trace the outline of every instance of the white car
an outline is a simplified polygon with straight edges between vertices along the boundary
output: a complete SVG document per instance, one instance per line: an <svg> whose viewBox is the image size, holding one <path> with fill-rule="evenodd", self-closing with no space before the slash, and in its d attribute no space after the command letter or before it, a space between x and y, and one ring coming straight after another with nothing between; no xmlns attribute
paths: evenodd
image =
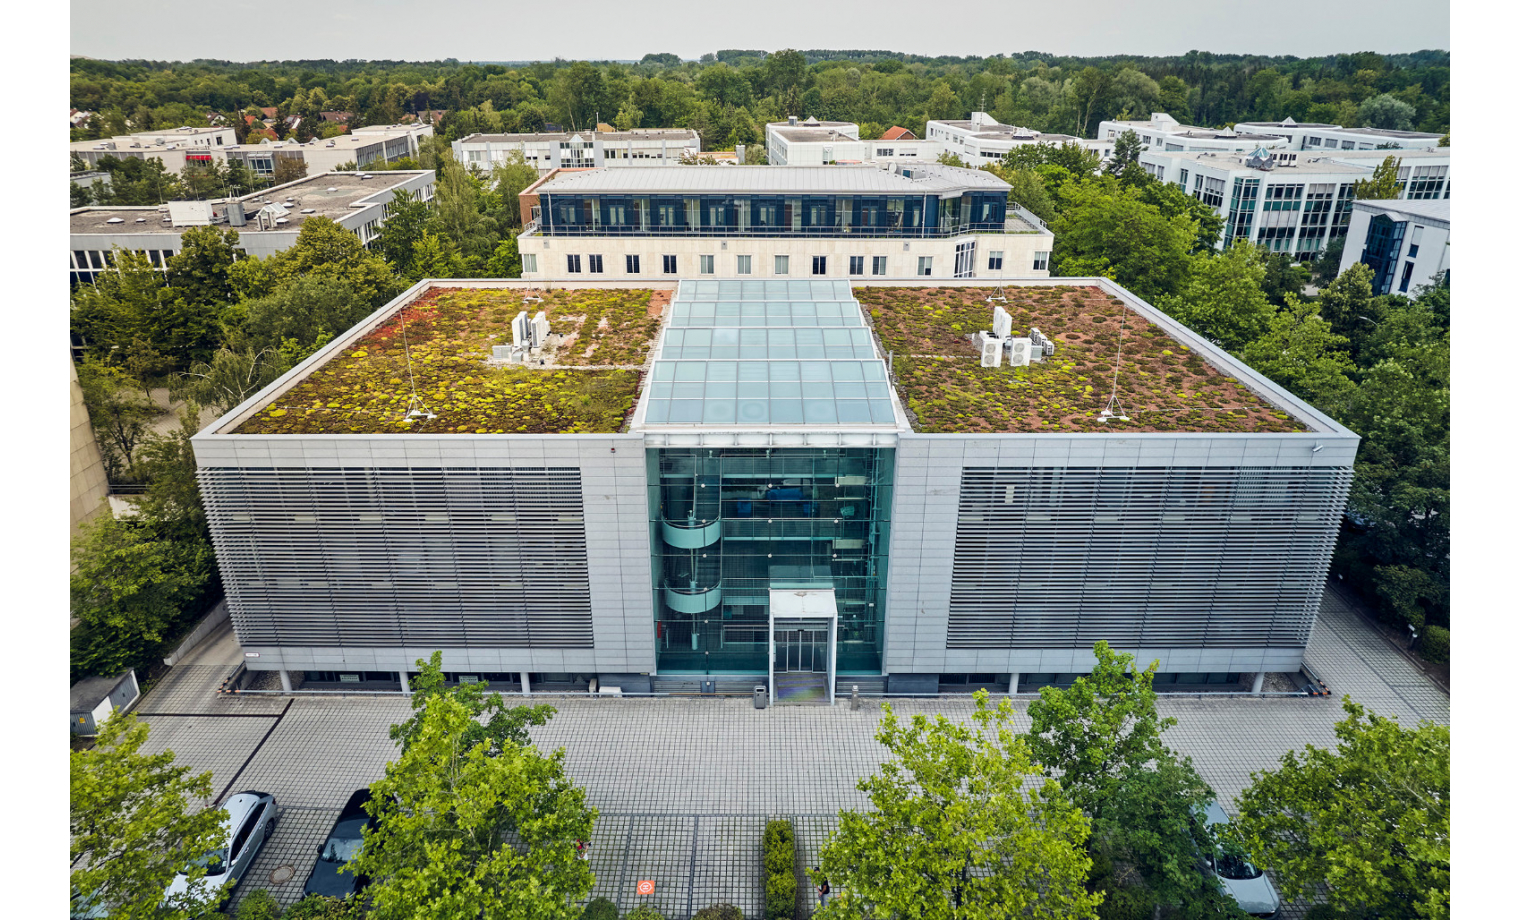
<svg viewBox="0 0 1520 920"><path fill-rule="evenodd" d="M230 894L229 885L242 878L271 832L278 817L278 810L272 795L255 791L245 791L230 796L222 806L228 845L205 855L192 864L207 867L203 884L212 891L219 891L218 903ZM165 892L165 903L186 893L190 885L187 875L183 872L176 874Z"/></svg>
<svg viewBox="0 0 1520 920"><path fill-rule="evenodd" d="M1277 917L1281 906L1281 899L1273 883L1262 871L1244 858L1217 853L1203 858L1207 872L1219 880L1224 890L1247 913L1256 917ZM1209 802L1204 808L1204 825L1211 828L1228 824L1228 816L1216 802Z"/></svg>

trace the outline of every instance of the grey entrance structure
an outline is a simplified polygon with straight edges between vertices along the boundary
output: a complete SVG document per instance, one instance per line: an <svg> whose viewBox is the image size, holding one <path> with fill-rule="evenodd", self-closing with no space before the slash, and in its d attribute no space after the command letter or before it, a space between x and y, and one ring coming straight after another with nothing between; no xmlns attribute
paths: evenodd
<svg viewBox="0 0 1520 920"><path fill-rule="evenodd" d="M626 689L663 677L754 680L823 672L830 697L836 682L873 678L892 692L932 693L956 680L1034 686L1091 669L1093 643L1102 638L1175 677L1249 683L1248 674L1298 668L1311 631L1349 488L1357 436L1107 279L882 280L881 294L838 279L647 282L423 281L192 439L233 623L253 669L394 674L441 649L446 670L505 681L585 674ZM494 422L500 432L399 426L384 413L334 415L299 389L322 367L372 359L359 345L433 287L465 290L471 316L511 315L547 287L572 291L553 318L590 313L574 303L620 289L656 290L671 300L651 330L631 414L607 429L531 433L514 417ZM981 368L966 338L993 317L980 301L998 285L1017 321L1062 337L1055 360L1039 368ZM1120 396L1133 422L1107 427L1091 419L1107 399L1115 357L1060 326L1081 314L1125 329ZM501 390L472 390L499 374L571 376L594 368L491 366L488 354L452 356L462 369L449 399L482 401ZM302 435L244 429L286 407L310 421ZM1022 382L1058 372L1066 382L1057 397L1031 403ZM1175 398L1184 371L1195 412L1146 406L1146 393ZM909 390L903 381L914 373L942 374L940 391ZM1169 382L1128 393L1129 379Z"/></svg>
<svg viewBox="0 0 1520 920"><path fill-rule="evenodd" d="M834 588L773 588L769 593L770 637L770 683L776 702L787 702L793 690L800 696L821 695L832 706L835 695L837 613Z"/></svg>

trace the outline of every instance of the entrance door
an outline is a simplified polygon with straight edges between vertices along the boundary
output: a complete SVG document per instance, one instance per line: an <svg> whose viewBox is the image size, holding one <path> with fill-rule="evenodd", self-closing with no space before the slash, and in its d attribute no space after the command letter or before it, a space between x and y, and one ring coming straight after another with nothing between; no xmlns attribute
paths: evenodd
<svg viewBox="0 0 1520 920"><path fill-rule="evenodd" d="M828 633L824 630L778 628L775 633L776 653L774 668L775 672L809 672L826 673L828 669Z"/></svg>

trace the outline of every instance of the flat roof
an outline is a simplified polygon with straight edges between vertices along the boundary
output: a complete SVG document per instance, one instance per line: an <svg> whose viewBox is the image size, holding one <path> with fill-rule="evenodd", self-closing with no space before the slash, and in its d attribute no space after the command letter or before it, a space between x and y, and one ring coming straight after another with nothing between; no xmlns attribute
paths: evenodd
<svg viewBox="0 0 1520 920"><path fill-rule="evenodd" d="M774 133L794 143L838 141L868 143L831 128L780 125L772 127Z"/></svg>
<svg viewBox="0 0 1520 920"><path fill-rule="evenodd" d="M554 175L534 190L542 194L567 193L636 193L665 194L738 193L783 193L791 192L836 193L922 194L959 189L982 189L1006 191L1009 185L989 172L924 163L906 167L916 176L908 179L898 173L873 166L735 166L718 170L702 166L596 168Z"/></svg>
<svg viewBox="0 0 1520 920"><path fill-rule="evenodd" d="M564 141L578 135L584 138L596 138L604 141L615 140L689 140L699 136L694 129L636 129L625 131L602 132L594 131L502 134L475 133L461 138L459 143L516 143L546 141Z"/></svg>
<svg viewBox="0 0 1520 920"><path fill-rule="evenodd" d="M1142 157L1164 157L1195 162L1202 166L1215 166L1228 170L1255 169L1244 162L1249 156L1248 152L1190 152L1149 150L1142 153ZM1295 173L1316 174L1340 174L1364 177L1368 174L1367 168L1363 166L1333 162L1327 156L1308 159L1300 157L1296 166L1275 165L1272 170L1254 170L1260 172L1269 172L1275 175L1291 175Z"/></svg>
<svg viewBox="0 0 1520 920"><path fill-rule="evenodd" d="M319 139L304 144L293 141L277 141L265 143L223 146L222 150L243 152L269 150L319 150L324 148L351 149L378 144L404 136L410 132L398 131L394 133L378 132L373 133L343 134L327 140Z"/></svg>
<svg viewBox="0 0 1520 920"><path fill-rule="evenodd" d="M1056 345L1054 354L1026 367L983 368L971 334L992 327L995 287L861 286L854 290L883 349L893 354L893 383L915 431L927 433L1179 432L1242 433L1307 431L1307 426L1210 362L1219 358L1205 346L1189 347L1100 287L1063 284L1055 279L1049 284L1002 287L1015 337L1025 337L1035 328ZM1113 394L1129 420L1099 421Z"/></svg>
<svg viewBox="0 0 1520 920"><path fill-rule="evenodd" d="M1237 122L1237 125L1262 128L1269 127L1280 128L1341 129L1341 126L1327 123L1307 123L1288 121L1282 122Z"/></svg>
<svg viewBox="0 0 1520 920"><path fill-rule="evenodd" d="M898 428L884 361L876 349L848 280L682 281L652 367L640 428L806 428Z"/></svg>
<svg viewBox="0 0 1520 920"><path fill-rule="evenodd" d="M237 230L239 234L267 232L259 229L253 216L263 204L292 202L285 223L269 229L280 232L296 230L307 217L319 216L335 219L352 212L354 206L368 197L431 171L387 170L369 173L358 171L339 171L320 174L240 198L248 221L244 227L224 227ZM161 233L179 235L187 228L163 221L169 216L168 205L139 207L92 207L80 209L70 214L70 233L77 234ZM108 223L113 218L121 219L120 223Z"/></svg>
<svg viewBox="0 0 1520 920"><path fill-rule="evenodd" d="M507 289L435 287L371 320L369 331L347 342L268 397L231 432L239 434L345 434L614 433L623 430L636 402L653 343L670 299L670 292L645 289ZM552 332L545 347L526 353L526 360L513 363L493 359L493 347L513 345L512 322L522 310L532 316L542 309Z"/></svg>
<svg viewBox="0 0 1520 920"><path fill-rule="evenodd" d="M1389 212L1416 218L1437 221L1450 226L1450 199L1394 199L1390 200L1360 200L1354 203L1353 208L1363 210Z"/></svg>

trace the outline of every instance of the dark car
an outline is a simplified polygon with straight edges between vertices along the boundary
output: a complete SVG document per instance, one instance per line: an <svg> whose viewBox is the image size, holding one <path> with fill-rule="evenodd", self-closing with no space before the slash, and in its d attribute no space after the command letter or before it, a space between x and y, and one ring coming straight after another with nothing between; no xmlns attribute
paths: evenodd
<svg viewBox="0 0 1520 920"><path fill-rule="evenodd" d="M373 831L375 824L363 807L371 798L368 788L355 791L344 806L333 827L319 848L317 861L304 885L303 895L317 894L341 899L360 892L368 883L368 877L338 871L357 854L362 844L364 827L369 827Z"/></svg>

